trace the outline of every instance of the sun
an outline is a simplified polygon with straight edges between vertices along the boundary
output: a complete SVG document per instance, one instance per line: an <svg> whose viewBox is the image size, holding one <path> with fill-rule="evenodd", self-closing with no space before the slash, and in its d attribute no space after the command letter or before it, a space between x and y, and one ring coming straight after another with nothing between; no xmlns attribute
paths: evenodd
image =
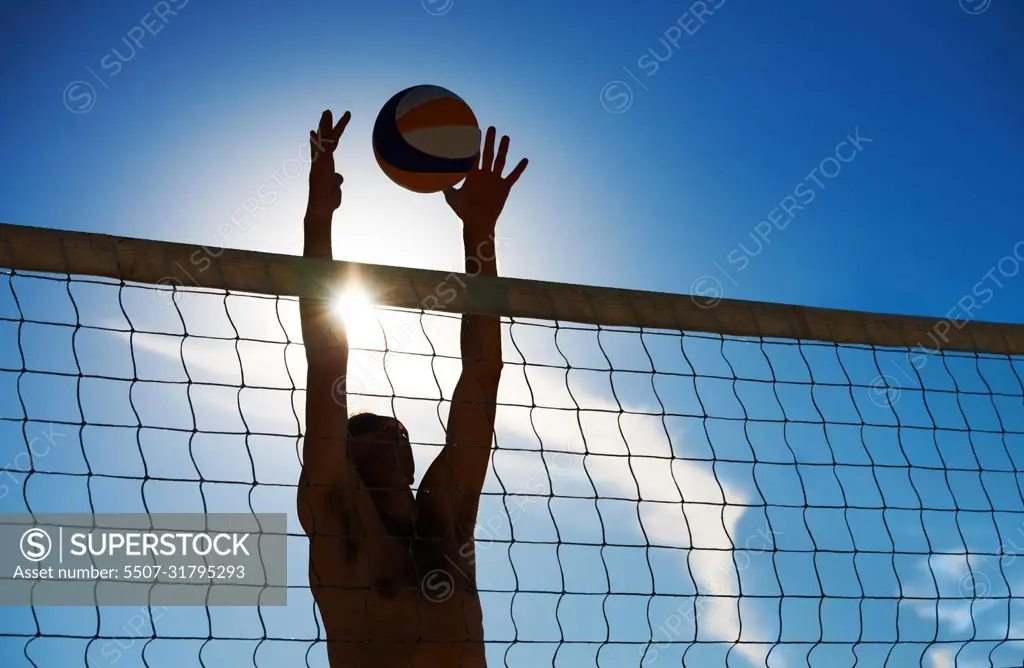
<svg viewBox="0 0 1024 668"><path fill-rule="evenodd" d="M332 314L344 323L351 344L359 346L380 336L380 327L372 299L368 291L361 285L357 283L350 283L333 298L331 305Z"/></svg>

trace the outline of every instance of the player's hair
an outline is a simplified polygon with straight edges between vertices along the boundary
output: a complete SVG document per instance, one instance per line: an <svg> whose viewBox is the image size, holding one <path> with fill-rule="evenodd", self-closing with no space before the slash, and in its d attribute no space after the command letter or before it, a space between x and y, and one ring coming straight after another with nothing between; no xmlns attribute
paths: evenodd
<svg viewBox="0 0 1024 668"><path fill-rule="evenodd" d="M384 422L392 418L368 412L362 412L349 417L348 424L348 434L352 437L358 437L373 432L382 426Z"/></svg>

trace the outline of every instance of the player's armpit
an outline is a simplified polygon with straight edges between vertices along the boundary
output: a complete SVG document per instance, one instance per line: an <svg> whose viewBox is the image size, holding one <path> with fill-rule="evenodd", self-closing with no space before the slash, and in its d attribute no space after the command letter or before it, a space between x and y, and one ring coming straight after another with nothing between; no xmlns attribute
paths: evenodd
<svg viewBox="0 0 1024 668"><path fill-rule="evenodd" d="M500 377L500 366L491 365L466 364L455 390L448 421L446 445L425 474L419 493L421 508L429 513L448 534L465 541L471 539L479 507L480 496L489 465L497 406L496 398Z"/></svg>

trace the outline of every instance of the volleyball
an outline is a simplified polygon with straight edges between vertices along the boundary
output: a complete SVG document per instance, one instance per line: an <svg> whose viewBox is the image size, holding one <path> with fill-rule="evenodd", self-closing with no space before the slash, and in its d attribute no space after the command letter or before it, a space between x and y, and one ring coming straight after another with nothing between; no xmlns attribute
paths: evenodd
<svg viewBox="0 0 1024 668"><path fill-rule="evenodd" d="M481 132L473 111L461 97L442 87L430 85L418 85L406 89L396 94L383 106L374 125L372 140L375 157L382 170L395 183L413 192L424 193L440 192L459 183L476 164L480 148Z"/></svg>

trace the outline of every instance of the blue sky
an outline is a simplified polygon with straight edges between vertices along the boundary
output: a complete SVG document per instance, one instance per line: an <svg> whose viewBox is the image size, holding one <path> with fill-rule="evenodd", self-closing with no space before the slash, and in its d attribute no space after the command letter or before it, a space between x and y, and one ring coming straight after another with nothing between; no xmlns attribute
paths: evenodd
<svg viewBox="0 0 1024 668"><path fill-rule="evenodd" d="M512 136L512 155L532 160L503 214L499 243L501 273L509 276L862 310L1018 322L1024 287L1019 113L1024 7L1009 0L771 4L756 7L710 0L702 8L643 0L606 6L520 2L249 3L169 0L165 7L133 0L102 11L82 2L53 13L2 0L0 147L8 161L0 221L286 253L300 253L305 186L304 143L322 108L354 112L339 159L347 183L334 246L338 258L437 269L460 268L459 226L440 198L402 192L387 180L373 162L368 139L376 112L395 91L421 82L443 85L465 97L481 120ZM624 665L646 641L678 640L690 632L679 607L696 588L724 595L743 579L743 639L768 637L764 648L699 645L687 651L686 665L754 666L772 645L771 666L806 664L797 645L773 640L781 617L786 639L821 639L811 665L849 665L849 618L863 617L858 665L1013 665L1021 644L938 645L919 655L931 640L1024 637L1020 614L1007 608L1008 582L1024 582L1020 563L921 553L1015 551L1020 523L1021 364L932 358L918 370L897 355L858 350L769 345L537 328L508 327L498 446L524 450L497 453L480 522L504 543L480 554L481 587L498 590L485 600L489 637L521 643L494 646L493 665ZM41 369L48 374L3 372L4 459L15 463L34 433L65 422L124 426L68 428L38 469L129 477L41 475L0 501L0 510L82 510L201 509L283 509L291 505L303 368L292 304L189 295L175 311L143 291L15 279L2 298L4 370ZM456 371L457 339L449 319L387 314L401 344L385 370L371 353L354 355L365 392L404 399L366 399L366 407L398 413L422 443L437 443ZM2 633L117 632L135 611L12 610L1 613ZM161 635L265 635L255 610L211 611L172 610L156 622ZM206 644L201 659L242 665L304 660L311 643L217 641ZM315 638L312 606L297 589L290 609L262 611L269 636ZM31 642L27 653L38 666L81 661L86 643L46 637ZM157 640L145 652L150 666L196 661L201 642ZM579 453L586 435L588 453L557 476L537 449L558 442ZM989 578L993 596L970 606L959 589L969 566ZM729 613L711 604L703 630L712 639L737 638ZM771 598L771 589L811 590L816 570L829 599ZM683 643L648 650L647 665L679 665ZM890 408L870 386L880 374L899 385ZM244 208L257 193L273 193L274 203L250 215ZM591 494L648 499L641 503L573 499ZM24 638L1 638L19 666ZM526 489L545 496L521 507L509 500ZM652 578L663 595L629 596ZM194 482L138 482L144 465L151 475ZM295 583L302 583L302 544L295 544ZM93 327L164 332L129 337ZM728 565L730 545L754 550ZM914 602L931 584L943 599ZM16 324L24 318L87 328ZM359 340L372 348L378 335L368 327ZM886 663L887 638L903 640ZM606 595L528 593L562 589ZM652 386L645 345L658 371ZM195 483L201 476L243 483ZM322 644L308 661L323 666ZM179 311L191 336L183 346ZM192 384L130 382L135 377ZM861 577L865 590L841 590ZM95 642L88 656L104 666Z"/></svg>

